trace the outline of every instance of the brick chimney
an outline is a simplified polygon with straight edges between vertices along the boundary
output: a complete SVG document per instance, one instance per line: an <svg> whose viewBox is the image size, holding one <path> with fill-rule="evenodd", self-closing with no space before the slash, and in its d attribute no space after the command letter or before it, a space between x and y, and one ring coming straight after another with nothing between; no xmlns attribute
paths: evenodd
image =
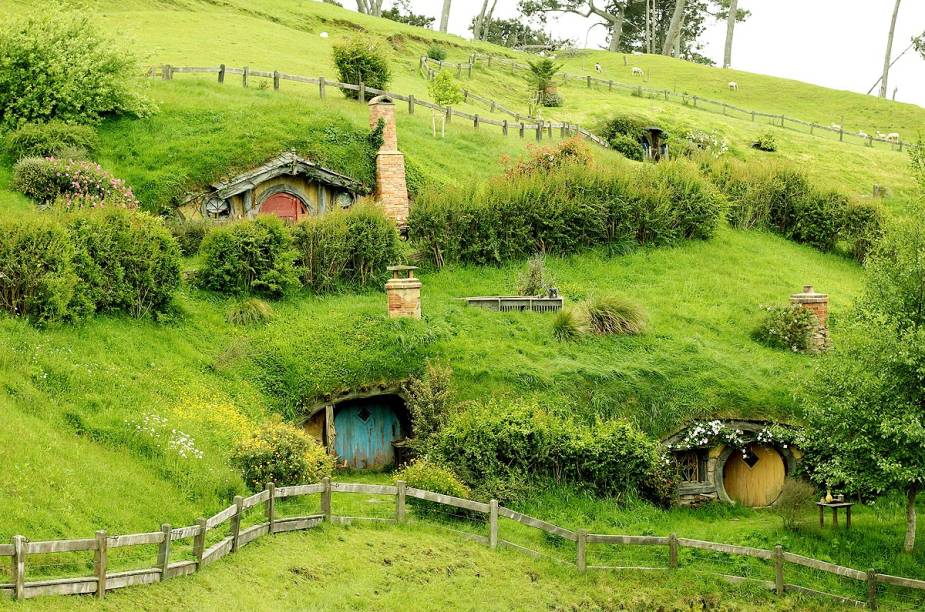
<svg viewBox="0 0 925 612"><path fill-rule="evenodd" d="M422 317L421 300L421 290L422 284L420 280L414 277L415 266L388 266L388 271L392 273L392 277L387 282L385 286L387 295L389 318L401 318L405 317L418 319Z"/></svg>
<svg viewBox="0 0 925 612"><path fill-rule="evenodd" d="M801 293L792 294L790 297L791 304L798 305L809 310L814 313L818 321L819 326L813 338L816 350L823 351L829 348L829 338L827 326L828 314L828 295L816 292L812 285L805 285Z"/></svg>
<svg viewBox="0 0 925 612"><path fill-rule="evenodd" d="M383 143L376 156L376 198L380 203L387 215L401 227L406 225L409 212L409 200L406 182L404 156L398 149L395 116L395 106L392 100L383 94L369 101L370 128L374 130L381 118L384 122Z"/></svg>

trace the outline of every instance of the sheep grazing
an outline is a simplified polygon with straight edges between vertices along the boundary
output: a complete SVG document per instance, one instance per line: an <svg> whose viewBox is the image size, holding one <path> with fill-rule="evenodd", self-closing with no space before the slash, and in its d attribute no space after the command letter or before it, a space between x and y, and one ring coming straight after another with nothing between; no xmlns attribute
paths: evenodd
<svg viewBox="0 0 925 612"><path fill-rule="evenodd" d="M737 82L733 81L732 81L728 83L728 85L729 89L733 91L738 91L738 87Z"/></svg>
<svg viewBox="0 0 925 612"><path fill-rule="evenodd" d="M322 38L328 38L329 36L328 32L324 31L323 31L319 33L319 36Z"/></svg>
<svg viewBox="0 0 925 612"><path fill-rule="evenodd" d="M886 140L887 140L894 143L898 143L900 140L900 135L901 134L893 132L895 133L890 133L886 135Z"/></svg>
<svg viewBox="0 0 925 612"><path fill-rule="evenodd" d="M597 73L601 73L602 71L602 67L600 63L595 63L594 68Z"/></svg>
<svg viewBox="0 0 925 612"><path fill-rule="evenodd" d="M831 127L832 130L837 131L842 131L842 127L840 124L832 123L830 127Z"/></svg>
<svg viewBox="0 0 925 612"><path fill-rule="evenodd" d="M868 139L870 137L869 136L866 132L862 131L858 131L857 135L862 138L864 139Z"/></svg>
<svg viewBox="0 0 925 612"><path fill-rule="evenodd" d="M635 76L643 76L644 74L644 70L638 67L633 67L632 70L632 75Z"/></svg>

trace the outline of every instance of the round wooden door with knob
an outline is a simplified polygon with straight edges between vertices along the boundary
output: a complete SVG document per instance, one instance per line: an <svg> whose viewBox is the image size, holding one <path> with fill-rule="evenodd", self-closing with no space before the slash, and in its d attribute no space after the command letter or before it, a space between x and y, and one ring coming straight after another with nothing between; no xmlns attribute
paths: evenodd
<svg viewBox="0 0 925 612"><path fill-rule="evenodd" d="M737 503L749 507L760 507L772 505L781 494L786 474L786 466L783 458L777 450L771 447L758 444L751 444L746 449L734 451L728 458L723 469L723 485L730 498Z"/></svg>
<svg viewBox="0 0 925 612"><path fill-rule="evenodd" d="M282 192L278 193L272 195L264 201L260 208L260 214L272 214L285 220L294 222L300 220L306 213L306 208L303 202L297 197L291 194Z"/></svg>

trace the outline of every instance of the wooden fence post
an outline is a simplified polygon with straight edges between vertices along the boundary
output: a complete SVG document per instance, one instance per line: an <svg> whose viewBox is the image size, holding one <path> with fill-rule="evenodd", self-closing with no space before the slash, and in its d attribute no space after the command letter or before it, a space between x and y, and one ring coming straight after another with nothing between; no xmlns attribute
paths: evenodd
<svg viewBox="0 0 925 612"><path fill-rule="evenodd" d="M415 103L415 99L413 94L411 94L408 98L408 111L410 115L414 114Z"/></svg>
<svg viewBox="0 0 925 612"><path fill-rule="evenodd" d="M324 522L331 522L331 483L329 477L325 477L322 482L324 488L321 495L321 509L324 516Z"/></svg>
<svg viewBox="0 0 925 612"><path fill-rule="evenodd" d="M273 535L275 524L275 483L271 482L267 484L268 498L266 508L266 514L268 525L268 533Z"/></svg>
<svg viewBox="0 0 925 612"><path fill-rule="evenodd" d="M96 532L96 546L94 566L97 583L96 595L98 599L104 599L106 590L106 580L108 557L108 544L107 535L105 530L100 530Z"/></svg>
<svg viewBox="0 0 925 612"><path fill-rule="evenodd" d="M366 102L366 97L365 84L363 81L359 81L359 100L362 104Z"/></svg>
<svg viewBox="0 0 925 612"><path fill-rule="evenodd" d="M492 99L490 103L490 112L494 113L496 110L496 101Z"/></svg>
<svg viewBox="0 0 925 612"><path fill-rule="evenodd" d="M508 136L508 121L509 120L506 119L502 120L502 132L504 136Z"/></svg>
<svg viewBox="0 0 925 612"><path fill-rule="evenodd" d="M491 67L492 60L492 56L490 55L488 55L487 60L487 66L490 67Z"/></svg>
<svg viewBox="0 0 925 612"><path fill-rule="evenodd" d="M552 139L553 135L553 126L551 122L547 124L547 134L550 139Z"/></svg>
<svg viewBox="0 0 925 612"><path fill-rule="evenodd" d="M451 123L452 118L453 114L452 112L452 108L448 106L445 110L445 120L447 124Z"/></svg>
<svg viewBox="0 0 925 612"><path fill-rule="evenodd" d="M775 582L776 592L778 596L783 596L785 592L784 571L783 548L779 544L775 546L774 558L775 560Z"/></svg>
<svg viewBox="0 0 925 612"><path fill-rule="evenodd" d="M697 96L693 96L693 104L696 109L697 106L697 101L698 97Z"/></svg>
<svg viewBox="0 0 925 612"><path fill-rule="evenodd" d="M877 572L873 569L869 569L867 573L867 585L868 589L867 598L867 607L871 610L877 610L878 608L877 598L878 594L877 589Z"/></svg>
<svg viewBox="0 0 925 612"><path fill-rule="evenodd" d="M232 539L231 548L232 553L237 552L239 545L239 543L241 520L244 508L243 507L243 497L239 495L234 497L234 503L236 507L236 511L231 520L231 535Z"/></svg>
<svg viewBox="0 0 925 612"><path fill-rule="evenodd" d="M471 80L472 74L472 70L473 64L471 61L468 66L468 78L470 78Z"/></svg>
<svg viewBox="0 0 925 612"><path fill-rule="evenodd" d="M167 523L161 525L161 530L164 535L164 539L159 546L157 562L158 568L161 570L160 581L163 581L167 579L167 573L169 565L169 561L171 534L171 525Z"/></svg>
<svg viewBox="0 0 925 612"><path fill-rule="evenodd" d="M520 122L519 133L520 138L524 138L525 136L525 124L522 122Z"/></svg>
<svg viewBox="0 0 925 612"><path fill-rule="evenodd" d="M464 97L463 103L468 102L469 93L467 89L463 89L463 93Z"/></svg>
<svg viewBox="0 0 925 612"><path fill-rule="evenodd" d="M406 493L406 483L402 479L396 482L397 489L396 500L396 521L402 524L405 520L406 507L405 509Z"/></svg>
<svg viewBox="0 0 925 612"><path fill-rule="evenodd" d="M25 541L25 537L20 535L15 535L12 541L14 549L14 553L12 559L12 577L14 585L14 599L19 600L23 599L24 595L25 559L25 553L24 549Z"/></svg>
<svg viewBox="0 0 925 612"><path fill-rule="evenodd" d="M325 93L326 81L324 76L319 76L319 96L321 100L325 99Z"/></svg>
<svg viewBox="0 0 925 612"><path fill-rule="evenodd" d="M226 67L225 64L220 64L219 68L218 77L218 83L222 84L224 83Z"/></svg>
<svg viewBox="0 0 925 612"><path fill-rule="evenodd" d="M590 88L592 87L592 78L589 74L586 79L587 81L587 87Z"/></svg>
<svg viewBox="0 0 925 612"><path fill-rule="evenodd" d="M475 114L474 117L473 122L473 126L475 130L479 130L479 118L478 114Z"/></svg>
<svg viewBox="0 0 925 612"><path fill-rule="evenodd" d="M280 88L280 75L279 71L274 70L273 75L273 84L274 90L279 90Z"/></svg>
<svg viewBox="0 0 925 612"><path fill-rule="evenodd" d="M457 64L457 78L461 78L462 68L462 64Z"/></svg>
<svg viewBox="0 0 925 612"><path fill-rule="evenodd" d="M499 504L497 499L490 500L489 525L489 545L491 549L496 549L498 544L498 508Z"/></svg>
<svg viewBox="0 0 925 612"><path fill-rule="evenodd" d="M669 537L669 568L674 570L678 568L678 548L679 548L677 535L673 533Z"/></svg>
<svg viewBox="0 0 925 612"><path fill-rule="evenodd" d="M243 72L242 81L243 87L247 87L248 85L249 69L248 65L243 67Z"/></svg>
<svg viewBox="0 0 925 612"><path fill-rule="evenodd" d="M723 113L725 117L727 114L727 104L725 103L722 104L723 109Z"/></svg>
<svg viewBox="0 0 925 612"><path fill-rule="evenodd" d="M169 64L165 64L162 68L162 80L170 80L172 77L172 69Z"/></svg>
<svg viewBox="0 0 925 612"><path fill-rule="evenodd" d="M577 551L576 564L579 572L586 572L586 554L587 534L587 530L579 530L577 533Z"/></svg>
<svg viewBox="0 0 925 612"><path fill-rule="evenodd" d="M204 518L197 519L197 524L199 527L199 533L194 537L193 548L193 554L196 560L197 566L197 571L201 569L202 561L205 549L206 533L208 529L207 524L207 520Z"/></svg>
<svg viewBox="0 0 925 612"><path fill-rule="evenodd" d="M536 129L536 139L538 143L542 140L542 136L543 124L542 120L537 120Z"/></svg>
<svg viewBox="0 0 925 612"><path fill-rule="evenodd" d="M608 82L608 87L609 91L612 91L613 89L613 82L614 81L610 80Z"/></svg>

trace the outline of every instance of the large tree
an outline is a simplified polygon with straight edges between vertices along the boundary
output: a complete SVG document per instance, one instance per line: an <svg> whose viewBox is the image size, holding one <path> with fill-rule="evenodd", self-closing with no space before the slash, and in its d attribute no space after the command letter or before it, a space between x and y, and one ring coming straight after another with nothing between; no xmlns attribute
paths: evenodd
<svg viewBox="0 0 925 612"><path fill-rule="evenodd" d="M901 490L906 496L907 520L904 550L913 551L916 533L916 499L925 484L925 220L920 201L918 209L908 221L892 229L881 242L867 264L867 285L852 325L848 326L837 351L823 360L807 393L806 412L809 434L805 449L813 478L822 484L844 488L848 492L875 494ZM920 189L925 191L925 147L921 142L913 150L913 163Z"/></svg>
<svg viewBox="0 0 925 612"><path fill-rule="evenodd" d="M645 4L632 4L627 8L620 51L627 52L648 52L650 39L652 49L659 51L663 48L674 12L675 0L650 0L648 14ZM705 63L713 63L700 53L702 47L698 41L706 28L707 17L719 15L706 0L687 0L680 36L675 41L680 48L679 56L687 60ZM647 25L650 33L647 38Z"/></svg>
<svg viewBox="0 0 925 612"><path fill-rule="evenodd" d="M884 62L884 66L880 84L881 84L880 93L880 98L886 98L888 94L888 79L889 73L892 63L892 51L896 25L901 2L901 0L896 0L887 39L887 44Z"/></svg>
<svg viewBox="0 0 925 612"><path fill-rule="evenodd" d="M440 25L440 31L447 34L448 28L448 24L451 7L452 0L444 0L441 14Z"/></svg>
<svg viewBox="0 0 925 612"><path fill-rule="evenodd" d="M521 12L528 17L536 16L545 22L546 14L555 12L576 14L587 18L594 17L601 19L607 26L610 34L609 51L615 52L620 50L625 14L629 5L642 3L646 0L606 0L602 3L598 0L521 0L520 5Z"/></svg>
<svg viewBox="0 0 925 612"><path fill-rule="evenodd" d="M391 8L382 12L380 16L387 19L414 26L426 28L431 28L436 18L421 14L415 14L412 10L410 0L396 0Z"/></svg>
<svg viewBox="0 0 925 612"><path fill-rule="evenodd" d="M380 17L382 13L382 6L385 0L357 0L357 9L359 13Z"/></svg>
<svg viewBox="0 0 925 612"><path fill-rule="evenodd" d="M494 11L498 0L493 0L489 9L489 0L483 0L480 12L476 15L472 29L475 40L484 40L484 34L492 20Z"/></svg>
<svg viewBox="0 0 925 612"><path fill-rule="evenodd" d="M527 46L556 48L573 43L568 39L555 39L549 36L543 29L531 26L528 20L522 16L518 18L502 19L493 19L481 29L481 40L510 48ZM470 24L469 28L474 34L476 18L475 17Z"/></svg>
<svg viewBox="0 0 925 612"><path fill-rule="evenodd" d="M663 43L662 52L663 55L671 55L677 40L678 46L678 54L680 54L680 40L682 26L687 0L675 0L675 4L668 32Z"/></svg>

